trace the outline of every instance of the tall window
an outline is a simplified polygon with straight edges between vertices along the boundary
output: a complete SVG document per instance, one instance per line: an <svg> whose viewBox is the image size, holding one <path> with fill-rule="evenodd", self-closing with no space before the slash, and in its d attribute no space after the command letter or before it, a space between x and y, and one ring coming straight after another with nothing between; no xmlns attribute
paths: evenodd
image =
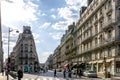
<svg viewBox="0 0 120 80"><path fill-rule="evenodd" d="M108 57L111 57L112 55L111 47L108 47Z"/></svg>
<svg viewBox="0 0 120 80"><path fill-rule="evenodd" d="M110 29L108 32L108 40L112 41L111 40L112 33Z"/></svg>
<svg viewBox="0 0 120 80"><path fill-rule="evenodd" d="M95 46L97 46L98 42L96 37L95 40Z"/></svg>
<svg viewBox="0 0 120 80"><path fill-rule="evenodd" d="M99 30L101 31L103 27L103 18L100 22L100 25Z"/></svg>
<svg viewBox="0 0 120 80"><path fill-rule="evenodd" d="M116 61L116 72L119 73L120 73L120 62L118 61Z"/></svg>
<svg viewBox="0 0 120 80"><path fill-rule="evenodd" d="M120 55L120 45L118 45L118 55Z"/></svg>
<svg viewBox="0 0 120 80"><path fill-rule="evenodd" d="M98 26L99 25L95 24L95 33L98 33Z"/></svg>
<svg viewBox="0 0 120 80"><path fill-rule="evenodd" d="M101 34L99 40L100 38L100 45L103 41L103 36Z"/></svg>

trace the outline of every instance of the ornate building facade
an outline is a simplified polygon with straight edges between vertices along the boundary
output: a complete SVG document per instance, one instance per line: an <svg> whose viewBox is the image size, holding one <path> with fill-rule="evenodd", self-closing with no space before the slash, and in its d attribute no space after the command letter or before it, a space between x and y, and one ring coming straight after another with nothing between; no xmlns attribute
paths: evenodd
<svg viewBox="0 0 120 80"><path fill-rule="evenodd" d="M96 71L98 75L105 75L106 72L108 72L112 75L119 75L120 73L120 0L88 0L88 5L86 6L81 7L80 14L80 18L76 24L74 28L73 34L74 40L71 39L73 38L67 37L67 35L68 33L63 36L61 40L63 40L62 41L59 46L60 46L61 58L61 66L63 62L68 61L72 63L73 63L77 62L78 64L82 63L86 63L89 64L88 67L90 69ZM75 57L69 57L71 52L71 51L76 53L75 54L73 53ZM72 48L71 40L73 42L75 47ZM67 46L70 42L71 45ZM72 49L74 50L71 50Z"/></svg>
<svg viewBox="0 0 120 80"><path fill-rule="evenodd" d="M23 26L23 33L19 34L19 37L15 46L13 49L12 53L11 54L11 64L13 64L12 68L16 70L18 70L16 69L20 66L22 66L24 72L35 72L39 70L37 70L39 66L38 54L37 56L36 48L33 35L32 36L31 28L28 26Z"/></svg>
<svg viewBox="0 0 120 80"><path fill-rule="evenodd" d="M81 12L79 21L78 22L76 25L76 33L77 39L76 41L78 45L78 50L77 54L79 55L79 62L87 62L89 65L90 63L90 68L95 71L100 75L105 74L103 73L109 72L113 75L115 75L120 74L120 54L120 18L120 8L119 3L120 5L120 0L92 0L90 4L84 9L82 8L80 12Z"/></svg>

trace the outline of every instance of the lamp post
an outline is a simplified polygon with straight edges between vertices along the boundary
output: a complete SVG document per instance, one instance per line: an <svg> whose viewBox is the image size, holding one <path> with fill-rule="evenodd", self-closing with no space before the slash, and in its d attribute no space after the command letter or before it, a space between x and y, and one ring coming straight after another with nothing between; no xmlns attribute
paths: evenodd
<svg viewBox="0 0 120 80"><path fill-rule="evenodd" d="M10 38L10 32L13 32L11 31L16 30L16 33L19 33L19 31L15 29L10 29L9 27L8 32L8 56L7 69L7 80L9 80L9 76L10 66L10 59L9 54L9 50Z"/></svg>

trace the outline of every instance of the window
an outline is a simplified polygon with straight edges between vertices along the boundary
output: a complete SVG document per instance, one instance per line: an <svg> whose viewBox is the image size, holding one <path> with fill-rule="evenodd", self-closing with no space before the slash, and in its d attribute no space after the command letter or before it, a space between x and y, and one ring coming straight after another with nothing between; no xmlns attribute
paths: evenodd
<svg viewBox="0 0 120 80"><path fill-rule="evenodd" d="M108 32L108 40L111 40L112 33L110 29Z"/></svg>
<svg viewBox="0 0 120 80"><path fill-rule="evenodd" d="M107 14L108 20L110 22L112 18L111 14L109 14L108 16Z"/></svg>
<svg viewBox="0 0 120 80"><path fill-rule="evenodd" d="M100 15L102 15L102 9L100 9Z"/></svg>
<svg viewBox="0 0 120 80"><path fill-rule="evenodd" d="M95 33L98 33L98 25L96 23L95 28Z"/></svg>
<svg viewBox="0 0 120 80"><path fill-rule="evenodd" d="M108 57L111 57L112 56L111 47L108 47Z"/></svg>
<svg viewBox="0 0 120 80"><path fill-rule="evenodd" d="M120 73L120 62L118 61L116 61L116 72L119 73Z"/></svg>
<svg viewBox="0 0 120 80"><path fill-rule="evenodd" d="M100 38L100 45L103 41L103 36L101 34L99 40Z"/></svg>
<svg viewBox="0 0 120 80"><path fill-rule="evenodd" d="M97 47L98 41L97 43L97 38L95 38L95 44Z"/></svg>
<svg viewBox="0 0 120 80"><path fill-rule="evenodd" d="M100 23L100 28L99 26L100 32L102 30L103 26L103 20L101 20Z"/></svg>
<svg viewBox="0 0 120 80"><path fill-rule="evenodd" d="M95 14L95 21L97 18L97 14Z"/></svg>
<svg viewBox="0 0 120 80"><path fill-rule="evenodd" d="M100 50L100 59L104 58L103 57L103 52L104 51Z"/></svg>
<svg viewBox="0 0 120 80"><path fill-rule="evenodd" d="M118 45L118 55L120 55L120 45Z"/></svg>

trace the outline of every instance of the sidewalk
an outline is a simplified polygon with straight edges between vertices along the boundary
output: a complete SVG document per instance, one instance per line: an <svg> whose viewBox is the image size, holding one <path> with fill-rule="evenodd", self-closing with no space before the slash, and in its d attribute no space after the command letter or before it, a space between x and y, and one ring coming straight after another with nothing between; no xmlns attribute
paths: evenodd
<svg viewBox="0 0 120 80"><path fill-rule="evenodd" d="M0 74L0 80L7 80L7 76L5 76L5 73L3 77L1 72ZM9 80L14 80L14 78L12 78L9 74Z"/></svg>

